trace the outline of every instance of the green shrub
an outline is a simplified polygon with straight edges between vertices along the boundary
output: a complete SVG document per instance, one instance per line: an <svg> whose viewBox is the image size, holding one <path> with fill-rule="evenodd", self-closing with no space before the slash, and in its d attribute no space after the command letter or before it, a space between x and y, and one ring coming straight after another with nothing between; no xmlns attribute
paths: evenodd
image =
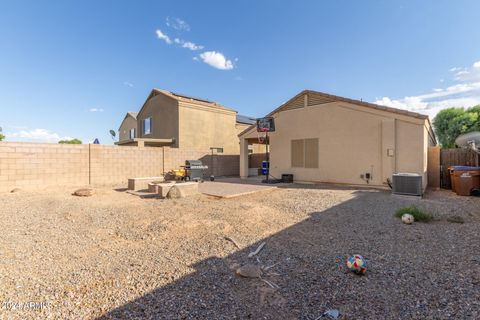
<svg viewBox="0 0 480 320"><path fill-rule="evenodd" d="M415 206L411 205L413 206L407 207L403 207L397 210L395 214L396 217L400 218L405 214L410 214L414 217L415 221L420 221L427 222L433 219L433 216L429 213L423 211Z"/></svg>
<svg viewBox="0 0 480 320"><path fill-rule="evenodd" d="M82 144L82 141L78 139L74 138L76 139L66 140L61 140L57 142L60 144Z"/></svg>

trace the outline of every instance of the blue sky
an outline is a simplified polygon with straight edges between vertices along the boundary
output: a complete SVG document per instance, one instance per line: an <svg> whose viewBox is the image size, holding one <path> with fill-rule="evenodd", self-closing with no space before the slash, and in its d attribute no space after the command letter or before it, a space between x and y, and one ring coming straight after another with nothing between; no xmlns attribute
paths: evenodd
<svg viewBox="0 0 480 320"><path fill-rule="evenodd" d="M138 111L152 88L156 87L212 100L233 108L246 115L261 117L305 88L416 111L431 115L448 106L468 106L480 103L480 28L478 24L480 2L475 0L371 1L258 1L32 1L12 0L0 2L0 125L9 140L54 142L63 137L75 137L87 142L97 138L103 143L113 143L108 133L109 129L117 129L127 111Z"/></svg>

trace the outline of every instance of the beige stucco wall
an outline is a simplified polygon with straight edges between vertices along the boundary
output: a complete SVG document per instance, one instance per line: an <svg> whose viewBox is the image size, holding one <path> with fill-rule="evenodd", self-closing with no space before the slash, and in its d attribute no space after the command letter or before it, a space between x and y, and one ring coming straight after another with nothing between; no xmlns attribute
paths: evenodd
<svg viewBox="0 0 480 320"><path fill-rule="evenodd" d="M135 119L129 115L127 115L121 125L119 129L119 141L129 140L130 139L130 135L129 133L132 128L136 129L136 134L138 137L137 120Z"/></svg>
<svg viewBox="0 0 480 320"><path fill-rule="evenodd" d="M167 139L174 138L175 142L174 147L178 147L179 135L179 120L178 103L176 100L161 94L159 94L148 100L137 116L138 134L138 138L146 138ZM144 135L143 132L143 120L152 116L151 133Z"/></svg>
<svg viewBox="0 0 480 320"><path fill-rule="evenodd" d="M334 102L313 106L307 106L274 114L276 125L276 132L270 134L271 148L271 174L276 177L280 177L284 173L292 173L296 181L325 182L355 184L368 184L360 178L360 174L371 173L373 178L369 184L379 186L385 185L386 179L396 172L413 172L425 175L424 184L427 183L426 171L427 151L424 144L424 137L425 120L405 116L384 111L367 108L344 102ZM319 168L291 168L291 139L319 138ZM256 133L251 132L241 138L255 137ZM388 149L392 149L390 157L388 153Z"/></svg>
<svg viewBox="0 0 480 320"><path fill-rule="evenodd" d="M237 134L237 135L241 133L249 127L251 126L249 124L237 123L236 122L235 126Z"/></svg>
<svg viewBox="0 0 480 320"><path fill-rule="evenodd" d="M239 141L236 128L236 112L232 111L200 106L184 102L179 102L179 147L183 149L196 150L207 150L211 147L220 147L224 148L224 154L239 154Z"/></svg>

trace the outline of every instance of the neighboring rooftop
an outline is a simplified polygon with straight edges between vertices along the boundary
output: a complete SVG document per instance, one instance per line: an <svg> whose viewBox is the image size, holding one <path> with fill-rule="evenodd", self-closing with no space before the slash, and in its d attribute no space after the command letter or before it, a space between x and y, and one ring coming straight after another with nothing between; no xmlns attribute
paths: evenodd
<svg viewBox="0 0 480 320"><path fill-rule="evenodd" d="M252 125L256 123L256 118L251 117L243 115L241 115L237 114L236 118L236 122L239 123L245 124Z"/></svg>
<svg viewBox="0 0 480 320"><path fill-rule="evenodd" d="M195 97L177 93L174 93L166 90L155 88L152 91L152 92L147 100L159 93L163 94L172 98L178 101L189 102L190 102L207 106L225 110L232 111L236 112L237 111L231 108L227 107L226 107L216 102L215 102L205 99Z"/></svg>
<svg viewBox="0 0 480 320"><path fill-rule="evenodd" d="M137 118L138 112L127 112L127 115L129 115L135 119Z"/></svg>

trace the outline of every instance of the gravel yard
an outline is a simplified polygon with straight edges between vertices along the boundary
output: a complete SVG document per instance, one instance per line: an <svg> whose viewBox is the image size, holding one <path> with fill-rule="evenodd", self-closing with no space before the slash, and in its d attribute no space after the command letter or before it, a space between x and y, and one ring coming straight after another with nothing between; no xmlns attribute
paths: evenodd
<svg viewBox="0 0 480 320"><path fill-rule="evenodd" d="M317 319L326 309L339 309L342 319L405 319L412 318L443 319L480 319L480 198L458 197L447 191L429 192L423 201L391 196L387 191L336 188L329 186L293 186L232 199L219 199L202 195L176 200L143 199L109 188L96 189L94 197L73 197L67 189L0 194L0 319L61 318L81 319L86 318L118 319L123 318L174 319ZM393 216L396 209L413 203L435 215L434 222L406 225ZM350 254L362 254L368 262L368 270L366 276L356 276L346 270L345 261ZM235 269L248 263L271 267L259 278L241 278L235 275ZM255 257L247 257L263 241L267 244ZM450 223L447 218L460 215L466 223ZM273 288L262 279L279 287Z"/></svg>

